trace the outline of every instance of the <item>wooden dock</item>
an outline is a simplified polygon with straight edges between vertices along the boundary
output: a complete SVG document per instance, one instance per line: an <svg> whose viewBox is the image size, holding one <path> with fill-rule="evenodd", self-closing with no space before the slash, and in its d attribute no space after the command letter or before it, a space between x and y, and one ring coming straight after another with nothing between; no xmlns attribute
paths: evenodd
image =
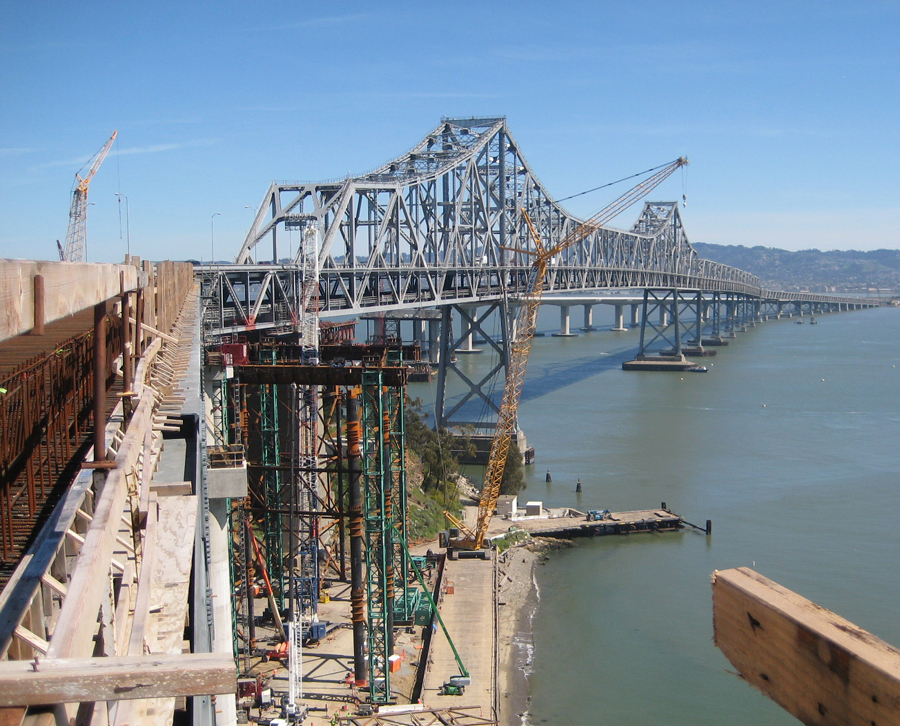
<svg viewBox="0 0 900 726"><path fill-rule="evenodd" d="M686 525L684 518L665 509L652 509L605 513L601 519L589 519L589 514L573 509L545 510L549 516L519 518L512 520L503 520L504 524L517 527L536 536L571 539L577 537L589 537L659 532L671 532L683 529Z"/></svg>

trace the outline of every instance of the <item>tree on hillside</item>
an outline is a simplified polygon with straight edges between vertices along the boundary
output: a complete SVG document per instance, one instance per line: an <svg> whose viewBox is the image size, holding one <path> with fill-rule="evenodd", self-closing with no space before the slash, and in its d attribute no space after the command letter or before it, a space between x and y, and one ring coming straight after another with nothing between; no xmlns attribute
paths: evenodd
<svg viewBox="0 0 900 726"><path fill-rule="evenodd" d="M522 460L522 455L514 441L510 446L507 455L503 476L501 480L500 493L506 495L513 495L517 494L526 488L524 476L524 468Z"/></svg>
<svg viewBox="0 0 900 726"><path fill-rule="evenodd" d="M408 399L406 410L406 438L408 447L420 458L423 468L423 480L422 487L426 492L438 490L445 492L455 489L459 471L459 462L452 452L458 445L456 438L447 429L432 430L426 423L426 414L422 413L420 399Z"/></svg>

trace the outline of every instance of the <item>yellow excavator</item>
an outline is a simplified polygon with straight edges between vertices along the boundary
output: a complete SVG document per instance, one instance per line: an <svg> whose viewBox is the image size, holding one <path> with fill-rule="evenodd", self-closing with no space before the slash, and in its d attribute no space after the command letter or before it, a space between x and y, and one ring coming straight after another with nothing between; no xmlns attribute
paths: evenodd
<svg viewBox="0 0 900 726"><path fill-rule="evenodd" d="M562 240L549 248L544 245L530 216L522 211L534 244L534 250L518 250L535 257L522 304L517 315L515 328L516 334L512 343L506 380L497 425L490 452L483 485L480 494L476 526L474 530L449 512L444 513L455 529L450 531L443 541L452 559L454 550L482 551L487 531L497 503L508 453L516 428L518 407L545 282L546 272L552 258L582 240L646 195L678 169L690 164L687 158L681 157L656 171L653 175L635 186L589 219L581 223ZM487 552L478 552L476 556L486 558Z"/></svg>

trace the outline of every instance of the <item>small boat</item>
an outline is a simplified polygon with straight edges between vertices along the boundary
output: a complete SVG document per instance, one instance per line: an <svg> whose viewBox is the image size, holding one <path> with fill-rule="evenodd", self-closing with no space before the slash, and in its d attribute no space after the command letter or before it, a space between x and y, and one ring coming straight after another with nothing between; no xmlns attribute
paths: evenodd
<svg viewBox="0 0 900 726"><path fill-rule="evenodd" d="M688 369L689 372L705 373L708 372L708 368L705 366L696 365Z"/></svg>
<svg viewBox="0 0 900 726"><path fill-rule="evenodd" d="M794 324L800 325L804 324L804 321L800 320L799 320Z"/></svg>
<svg viewBox="0 0 900 726"><path fill-rule="evenodd" d="M817 320L814 318L813 317L810 321L811 326L812 325L814 325L818 324Z"/></svg>

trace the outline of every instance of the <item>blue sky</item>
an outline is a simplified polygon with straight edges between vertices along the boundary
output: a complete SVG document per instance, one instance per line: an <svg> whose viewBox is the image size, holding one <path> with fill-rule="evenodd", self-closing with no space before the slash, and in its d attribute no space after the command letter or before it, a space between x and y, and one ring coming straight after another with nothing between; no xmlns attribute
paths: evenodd
<svg viewBox="0 0 900 726"><path fill-rule="evenodd" d="M658 200L688 198L684 222L691 241L801 249L900 248L900 144L896 135L900 116L900 2L660 2L653 0L618 2L331 3L285 2L104 3L6 0L0 17L0 257L56 259L55 239L65 240L73 176L117 128L118 140L89 188L88 260L121 261L126 250L116 191L128 196L131 252L151 259L210 259L214 213L216 258L234 257L271 180L319 180L367 171L403 153L439 123L441 116L504 115L525 156L551 194L560 198L687 155L692 163L684 177L677 173L652 195ZM586 217L626 190L624 184L567 202L571 212ZM615 223L627 228L639 212L634 207Z"/></svg>

